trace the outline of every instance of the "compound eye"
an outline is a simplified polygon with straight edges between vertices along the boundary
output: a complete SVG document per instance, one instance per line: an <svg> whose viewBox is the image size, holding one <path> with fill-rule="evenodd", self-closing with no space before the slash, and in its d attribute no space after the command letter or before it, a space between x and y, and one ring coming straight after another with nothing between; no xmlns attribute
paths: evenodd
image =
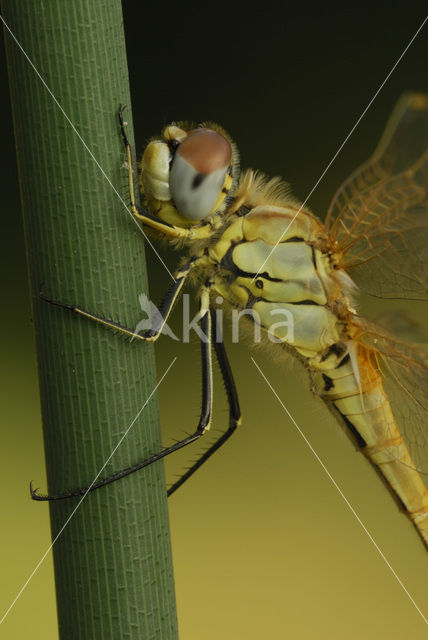
<svg viewBox="0 0 428 640"><path fill-rule="evenodd" d="M210 129L199 128L192 130L178 147L173 159L170 171L170 191L175 204L179 212L190 220L199 220L204 218L214 211L218 200L225 186L226 176L232 163L232 148L228 140L222 135Z"/></svg>

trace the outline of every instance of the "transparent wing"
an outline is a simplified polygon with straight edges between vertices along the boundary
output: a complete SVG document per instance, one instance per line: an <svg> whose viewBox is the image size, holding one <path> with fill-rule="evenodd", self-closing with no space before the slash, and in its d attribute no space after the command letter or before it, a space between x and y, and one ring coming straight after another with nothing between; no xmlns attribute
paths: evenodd
<svg viewBox="0 0 428 640"><path fill-rule="evenodd" d="M351 175L335 194L327 215L326 224L332 245L339 256L342 267L348 271L360 289L372 295L385 298L428 299L428 94L406 94L398 102L377 148L372 157Z"/></svg>
<svg viewBox="0 0 428 640"><path fill-rule="evenodd" d="M362 330L359 341L371 350L374 354L383 378L383 383L398 427L410 452L416 466L428 487L428 344L410 343L398 336L392 335L380 326L359 318L358 322Z"/></svg>

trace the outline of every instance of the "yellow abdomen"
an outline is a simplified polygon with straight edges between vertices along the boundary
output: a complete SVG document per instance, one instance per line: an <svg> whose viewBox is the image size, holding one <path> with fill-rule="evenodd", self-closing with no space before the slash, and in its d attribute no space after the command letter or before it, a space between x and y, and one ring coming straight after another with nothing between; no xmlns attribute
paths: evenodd
<svg viewBox="0 0 428 640"><path fill-rule="evenodd" d="M309 363L312 370L315 384L320 396L335 409L347 426L356 433L362 450L372 463L378 467L392 489L398 497L428 547L428 491L420 475L398 428L389 402L384 390L380 373L366 349L351 341L346 344L342 343L346 349L338 356L323 358L315 358Z"/></svg>

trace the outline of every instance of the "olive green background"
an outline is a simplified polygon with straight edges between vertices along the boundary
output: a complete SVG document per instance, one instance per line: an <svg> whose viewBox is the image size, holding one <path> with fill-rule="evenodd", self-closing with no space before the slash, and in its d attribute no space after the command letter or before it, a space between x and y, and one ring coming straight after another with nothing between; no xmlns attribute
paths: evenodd
<svg viewBox="0 0 428 640"><path fill-rule="evenodd" d="M171 524L180 630L182 640L337 639L426 638L426 624L250 360L252 354L419 607L428 616L428 556L410 522L402 515L375 472L338 429L323 405L312 398L303 369L277 361L244 341L229 350L240 393L244 422L242 429L201 471L171 498ZM284 177L303 201L425 17L423 2L404 7L400 2L356 5L335 14L324 4L317 9L252 9L238 3L226 8L180 7L126 6L125 19L138 154L148 138L173 119L212 120L222 123L239 145L242 164ZM2 50L2 234L2 300L0 497L3 510L0 533L1 617L35 568L50 544L48 506L29 501L28 482L45 487L36 368L11 120ZM426 71L427 37L425 26L310 199L312 210L322 217L336 188L373 150L396 101L404 90L428 90ZM156 346L159 378L176 355L178 359L159 390L165 444L195 427L200 403L199 348L196 340L185 346L164 336ZM0 638L57 639L51 557L49 553L0 628ZM170 278L149 248L151 298L159 300ZM195 458L196 451L188 448L166 464L170 480ZM220 382L216 385L215 430L226 424L227 412ZM401 307L399 302L366 306L368 313ZM159 249L171 270L178 257L163 246ZM181 306L177 306L172 325L180 334ZM412 305L412 310L423 322L427 307Z"/></svg>

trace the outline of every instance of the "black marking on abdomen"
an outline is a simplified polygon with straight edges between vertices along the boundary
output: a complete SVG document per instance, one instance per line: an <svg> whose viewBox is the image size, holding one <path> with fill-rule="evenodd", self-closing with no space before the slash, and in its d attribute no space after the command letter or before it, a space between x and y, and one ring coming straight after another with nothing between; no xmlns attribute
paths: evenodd
<svg viewBox="0 0 428 640"><path fill-rule="evenodd" d="M350 353L346 354L344 358L339 362L335 368L337 369L346 364L350 361Z"/></svg>
<svg viewBox="0 0 428 640"><path fill-rule="evenodd" d="M322 373L322 377L324 381L324 391L328 392L330 389L334 387L334 383L332 379L328 376L326 374Z"/></svg>
<svg viewBox="0 0 428 640"><path fill-rule="evenodd" d="M367 446L367 444L363 437L360 434L356 428L351 422L337 407L335 403L332 404L343 420L346 426L351 432L355 438L360 449L362 449Z"/></svg>
<svg viewBox="0 0 428 640"><path fill-rule="evenodd" d="M364 450L367 445L367 443L347 417L338 409L335 403L333 403L334 408L344 421L344 423L349 430L356 441L358 447L365 453L366 457L391 495L395 500L397 504L404 512L409 513L409 510L390 484L382 472L381 468L376 464Z"/></svg>
<svg viewBox="0 0 428 640"><path fill-rule="evenodd" d="M321 362L323 362L332 354L333 354L339 357L343 355L344 355L347 350L347 348L346 344L340 341L331 345L324 353L321 358Z"/></svg>

